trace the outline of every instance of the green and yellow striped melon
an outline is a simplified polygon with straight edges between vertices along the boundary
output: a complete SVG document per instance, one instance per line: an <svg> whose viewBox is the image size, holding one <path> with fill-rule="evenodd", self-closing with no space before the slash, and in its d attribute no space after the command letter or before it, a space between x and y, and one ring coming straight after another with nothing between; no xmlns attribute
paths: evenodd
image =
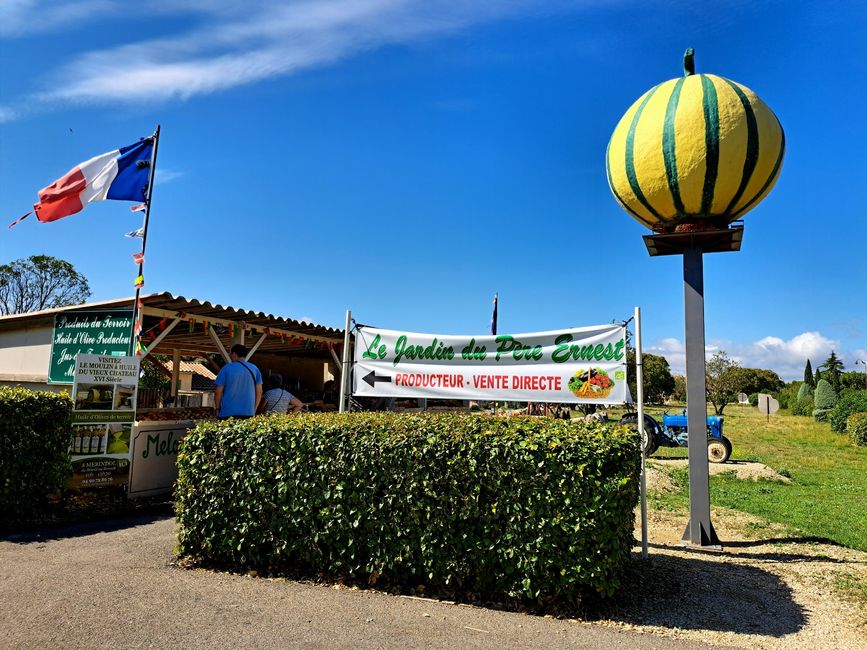
<svg viewBox="0 0 867 650"><path fill-rule="evenodd" d="M670 231L680 224L706 224L720 228L741 217L760 202L771 190L779 175L785 151L784 131L775 114L747 87L719 76L708 74L694 74L693 53L689 48L684 58L685 76L664 82L647 91L627 111L614 130L607 149L606 164L609 185L616 199L627 212L641 223L657 231Z"/></svg>

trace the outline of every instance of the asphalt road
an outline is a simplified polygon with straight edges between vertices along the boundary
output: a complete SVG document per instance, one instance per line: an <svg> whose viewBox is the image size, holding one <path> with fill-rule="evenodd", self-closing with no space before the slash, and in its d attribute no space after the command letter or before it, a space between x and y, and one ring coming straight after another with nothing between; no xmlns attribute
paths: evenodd
<svg viewBox="0 0 867 650"><path fill-rule="evenodd" d="M172 567L176 530L174 519L166 515L154 515L25 534L0 536L0 648L273 648L498 648L704 648L708 646L594 625L347 589Z"/></svg>

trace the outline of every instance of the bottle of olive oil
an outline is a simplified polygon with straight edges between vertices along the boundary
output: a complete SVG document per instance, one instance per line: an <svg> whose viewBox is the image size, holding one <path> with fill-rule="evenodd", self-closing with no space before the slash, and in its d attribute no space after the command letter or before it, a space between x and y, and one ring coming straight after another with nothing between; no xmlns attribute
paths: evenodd
<svg viewBox="0 0 867 650"><path fill-rule="evenodd" d="M91 432L90 441L90 453L95 454L99 453L100 440L100 436L97 435L97 430L94 428Z"/></svg>

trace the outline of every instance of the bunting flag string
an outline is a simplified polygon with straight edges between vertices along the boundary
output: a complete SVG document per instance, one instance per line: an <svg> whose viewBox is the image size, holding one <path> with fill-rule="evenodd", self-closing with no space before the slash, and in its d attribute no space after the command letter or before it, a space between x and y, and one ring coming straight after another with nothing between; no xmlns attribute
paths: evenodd
<svg viewBox="0 0 867 650"><path fill-rule="evenodd" d="M138 265L142 265L144 262L144 254L140 252L138 253L133 253L132 256L135 264Z"/></svg>
<svg viewBox="0 0 867 650"><path fill-rule="evenodd" d="M188 331L190 333L194 333L195 329L195 320L191 318L188 321L189 326Z"/></svg>
<svg viewBox="0 0 867 650"><path fill-rule="evenodd" d="M10 229L25 219L33 213L32 209L30 212L28 212L10 224L9 224L8 228Z"/></svg>
<svg viewBox="0 0 867 650"><path fill-rule="evenodd" d="M142 226L136 230L126 233L124 237L133 238L144 238L144 227Z"/></svg>
<svg viewBox="0 0 867 650"><path fill-rule="evenodd" d="M143 211L145 210L147 206L144 202L140 204L133 206L131 206L130 209L132 212L136 212Z"/></svg>
<svg viewBox="0 0 867 650"><path fill-rule="evenodd" d="M134 285L135 289L139 289L144 286L144 279L143 275L139 275L136 279Z"/></svg>

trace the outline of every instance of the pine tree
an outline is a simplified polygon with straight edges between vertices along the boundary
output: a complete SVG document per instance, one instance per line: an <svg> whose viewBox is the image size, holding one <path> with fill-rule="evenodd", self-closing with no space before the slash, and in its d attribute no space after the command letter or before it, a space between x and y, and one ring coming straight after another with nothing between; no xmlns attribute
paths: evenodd
<svg viewBox="0 0 867 650"><path fill-rule="evenodd" d="M840 376L844 366L843 362L837 357L835 351L832 350L829 357L828 357L820 368L825 369L825 376L838 393L840 389Z"/></svg>
<svg viewBox="0 0 867 650"><path fill-rule="evenodd" d="M806 384L811 388L815 388L815 383L810 359L807 359L804 371L804 383Z"/></svg>

